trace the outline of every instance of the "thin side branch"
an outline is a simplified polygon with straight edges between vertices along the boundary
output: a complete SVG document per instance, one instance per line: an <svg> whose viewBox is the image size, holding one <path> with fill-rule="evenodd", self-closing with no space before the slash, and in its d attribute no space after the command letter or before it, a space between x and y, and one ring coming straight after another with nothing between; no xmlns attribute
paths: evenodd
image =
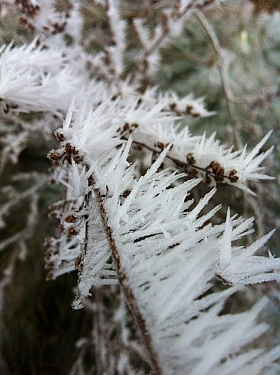
<svg viewBox="0 0 280 375"><path fill-rule="evenodd" d="M224 178L228 180L233 183L238 181L238 176L236 175L237 171L233 170L231 175L227 175L223 174L220 164L213 161L210 163L208 167L204 168L197 165L192 161L192 154L189 154L188 156L190 160L188 162L184 162L178 159L167 154L166 158L170 160L177 166L183 169L186 174L192 177L195 175L195 171L200 171L204 172L208 176L213 177L216 182L221 182ZM144 143L133 140L132 143L138 146L145 148L154 153L159 153L159 151L152 148ZM216 164L216 168L217 172L215 170L214 162Z"/></svg>
<svg viewBox="0 0 280 375"><path fill-rule="evenodd" d="M148 50L144 51L143 55L138 63L134 72L131 77L131 83L133 83L137 75L136 73L141 70L141 69L145 63L148 57L153 54L156 50L158 50L163 42L168 36L170 32L169 28L165 26L163 26L163 30L161 34L160 35L149 48ZM178 13L177 18L178 20L184 16L195 4L197 0L192 0L182 11Z"/></svg>

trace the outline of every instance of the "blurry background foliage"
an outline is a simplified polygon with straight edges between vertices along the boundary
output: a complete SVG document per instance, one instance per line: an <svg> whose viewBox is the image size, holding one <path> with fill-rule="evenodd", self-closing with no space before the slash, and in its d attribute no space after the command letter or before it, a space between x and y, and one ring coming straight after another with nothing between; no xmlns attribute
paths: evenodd
<svg viewBox="0 0 280 375"><path fill-rule="evenodd" d="M280 43L279 36L280 18L279 14L280 4L279 0L240 0L233 0L207 11L206 15L222 47L227 50L230 57L229 76L233 99L235 130L231 125L227 105L217 64L217 56L208 35L200 21L194 15L188 18L183 35L173 40L162 51L162 63L152 83L157 85L160 90L173 90L182 96L192 92L195 97L205 96L208 110L218 111L216 116L202 119L187 117L185 121L194 135L206 131L208 135L216 131L220 140L235 145L238 140L253 147L268 130L275 129L269 143L276 146L273 156L266 163L268 174L279 177L280 144L279 139L279 122L280 114L279 95ZM70 308L73 297L73 289L76 285L76 273L65 275L54 281L45 282L43 241L48 236L53 235L57 223L47 218L49 206L60 198L60 189L46 183L39 190L39 207L35 230L27 240L27 252L25 260L15 260L12 280L5 288L0 326L0 371L2 375L68 374L78 353L75 343L80 337L87 336L92 328L91 314L85 309L76 312ZM233 211L245 216L256 215L256 231L262 234L279 224L279 193L276 182L269 181L253 186L258 197L250 197L227 186L219 186L219 200L226 208L229 204ZM57 146L55 139L43 140L34 135L29 141L15 166L7 165L1 177L1 188L10 183L14 175L21 172L35 171L46 174L52 163L46 158L47 151ZM83 5L84 31L82 42L86 51L95 52L103 48L109 39L105 14L100 6L95 5L90 1L80 1ZM160 19L161 12L170 1L153 1L123 0L121 4L121 13L130 28L133 17L144 17L151 29ZM0 44L8 44L13 40L16 46L33 40L34 35L20 20L21 15L11 11L0 18ZM0 234L2 241L23 229L28 218L30 202L26 200L10 210L5 219L8 225ZM137 41L131 31L128 35L127 76L135 64L134 58ZM17 251L17 244L13 243L1 253L1 276L9 263L12 255ZM273 253L279 253L279 230L268 243ZM94 374L92 354L90 350L87 357L89 374ZM57 9L67 11L69 5L66 0L57 1ZM28 188L28 182L20 181L15 187ZM5 203L5 189L1 194L0 203ZM108 296L107 306L112 306L113 302ZM248 12L248 5L254 7L252 12ZM35 118L32 113L23 118ZM260 287L263 291L270 286L265 285ZM0 122L6 114L0 113ZM243 299L234 303L245 303Z"/></svg>

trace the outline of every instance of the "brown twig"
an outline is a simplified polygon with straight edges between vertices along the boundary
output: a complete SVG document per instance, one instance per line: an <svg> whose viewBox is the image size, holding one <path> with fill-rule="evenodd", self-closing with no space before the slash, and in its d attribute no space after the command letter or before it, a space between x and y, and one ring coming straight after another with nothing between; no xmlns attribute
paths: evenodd
<svg viewBox="0 0 280 375"><path fill-rule="evenodd" d="M101 218L107 238L108 242L118 275L119 281L129 306L135 318L140 330L150 361L152 367L155 375L162 375L162 371L159 364L156 351L154 351L152 343L152 339L148 330L147 329L145 320L141 313L135 297L131 288L130 287L128 279L122 264L120 256L113 234L111 227L108 224L108 219L106 210L103 203L103 198L99 188L93 187L96 199L99 206L100 214Z"/></svg>
<svg viewBox="0 0 280 375"><path fill-rule="evenodd" d="M183 169L186 174L188 174L188 172L187 172L189 168L194 169L198 171L203 171L207 175L212 177L215 179L221 179L225 178L229 180L231 182L237 182L237 178L238 179L236 175L237 171L234 173L228 176L220 173L216 173L209 168L214 161L210 162L209 167L204 168L197 165L193 163L184 162L178 159L167 154L166 157L167 158ZM138 146L145 148L154 153L159 153L159 151L154 149L151 147L141 142L134 140L133 139L132 143Z"/></svg>

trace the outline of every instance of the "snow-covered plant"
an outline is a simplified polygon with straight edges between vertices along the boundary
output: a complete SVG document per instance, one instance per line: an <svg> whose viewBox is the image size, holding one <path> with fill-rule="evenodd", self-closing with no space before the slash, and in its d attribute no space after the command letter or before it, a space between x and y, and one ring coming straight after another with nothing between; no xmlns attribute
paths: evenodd
<svg viewBox="0 0 280 375"><path fill-rule="evenodd" d="M23 220L23 228L0 241L0 250L12 246L12 255L6 267L0 291L10 285L17 259L24 259L28 253L28 242L35 234L39 195L43 197L47 179L62 190L59 200L50 207L50 218L59 219L58 231L45 239L47 278L53 280L62 275L77 270L78 280L73 309L85 307L92 314L92 333L76 342L80 352L71 369L70 374L129 374L182 375L277 374L280 349L275 340L267 338L270 327L263 317L269 297L259 298L259 293L249 285L269 282L272 286L279 278L280 260L270 251L263 253L262 249L275 230L260 234L262 209L254 198L260 182L274 180L262 164L272 162L273 146L266 147L274 132L270 128L259 134L259 142L251 148L243 145L241 121L234 106L240 101L238 84L230 79L236 75L232 53L222 47L209 19L225 9L214 0L184 0L172 2L159 1L142 10L131 1L97 0L92 2L31 0L3 2L3 18L11 11L31 36L29 42L15 44L12 40L0 48L0 96L2 108L0 173L5 177L9 164L17 164L27 144L42 142L54 164L48 173L28 172L14 174L11 182L20 186L18 191L12 184L3 188L6 199L1 207L0 226L5 227L15 208L30 200L30 211ZM194 94L161 89L163 56L186 31L188 23L194 20L205 31L214 54L215 85L220 84L228 114L228 142L219 141L215 133L204 132L200 135L185 124L187 119L194 126L194 118L206 123L217 116L215 109L207 110L203 97L196 98ZM229 206L230 198L223 199L224 194L244 205L244 211L256 212L260 237L252 238L254 217L246 218ZM247 300L249 290L255 292L251 302L233 308L233 295ZM92 346L94 359L91 367L86 370L86 352ZM271 90L275 90L272 73L263 76ZM251 105L259 96L251 97L250 87L243 97ZM247 2L244 9L248 18L253 12L253 5ZM87 26L92 20L96 29ZM126 6L132 14L125 16Z"/></svg>

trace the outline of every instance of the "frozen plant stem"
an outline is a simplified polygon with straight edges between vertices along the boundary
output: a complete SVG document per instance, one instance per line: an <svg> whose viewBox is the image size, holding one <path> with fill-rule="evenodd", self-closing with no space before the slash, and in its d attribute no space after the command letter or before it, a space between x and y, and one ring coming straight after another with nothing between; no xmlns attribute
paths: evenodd
<svg viewBox="0 0 280 375"><path fill-rule="evenodd" d="M145 58L150 55L156 50L159 48L164 39L168 36L169 32L168 28L164 28L164 30L163 32L151 47L147 50L145 54ZM191 9L194 4L195 4L196 0L192 0L178 16L178 19L185 15L186 12Z"/></svg>
<svg viewBox="0 0 280 375"><path fill-rule="evenodd" d="M228 176L223 174L218 174L213 171L213 173L209 172L210 171L205 168L201 167L191 162L182 162L182 161L167 154L166 158L170 160L178 167L182 168L187 175L188 173L188 169L191 168L196 171L202 171L209 175L210 176L215 178L219 178L219 177L223 179L225 178L230 181L232 181L232 176ZM159 151L150 147L144 143L133 140L132 143L141 147L145 148L150 151L155 155L159 153Z"/></svg>
<svg viewBox="0 0 280 375"><path fill-rule="evenodd" d="M132 84L138 77L137 72L143 68L148 57L158 50L163 42L170 33L170 32L169 28L165 25L163 25L163 29L161 34L160 35L155 41L144 53L142 57L137 65L134 73L132 74L130 82ZM178 13L177 18L178 20L184 16L195 4L197 0L192 0L182 11Z"/></svg>
<svg viewBox="0 0 280 375"><path fill-rule="evenodd" d="M130 309L131 310L138 325L146 348L149 358L150 364L154 371L154 375L162 375L162 371L159 365L156 352L154 351L152 343L152 339L147 329L145 321L143 317L137 304L136 299L130 287L128 282L127 277L122 266L120 256L113 235L112 230L108 224L108 219L105 208L103 204L102 196L98 188L94 187L94 193L99 207L101 218L107 238L108 242L114 262L118 275L119 282L121 286L123 292Z"/></svg>
<svg viewBox="0 0 280 375"><path fill-rule="evenodd" d="M242 143L240 137L238 133L238 122L236 116L235 109L229 82L228 77L228 62L222 47L221 47L213 29L207 19L201 11L195 10L193 13L194 15L200 22L207 33L210 39L214 49L218 68L220 75L223 89L226 100L227 107L229 115L235 138L236 144L238 148L242 148Z"/></svg>

